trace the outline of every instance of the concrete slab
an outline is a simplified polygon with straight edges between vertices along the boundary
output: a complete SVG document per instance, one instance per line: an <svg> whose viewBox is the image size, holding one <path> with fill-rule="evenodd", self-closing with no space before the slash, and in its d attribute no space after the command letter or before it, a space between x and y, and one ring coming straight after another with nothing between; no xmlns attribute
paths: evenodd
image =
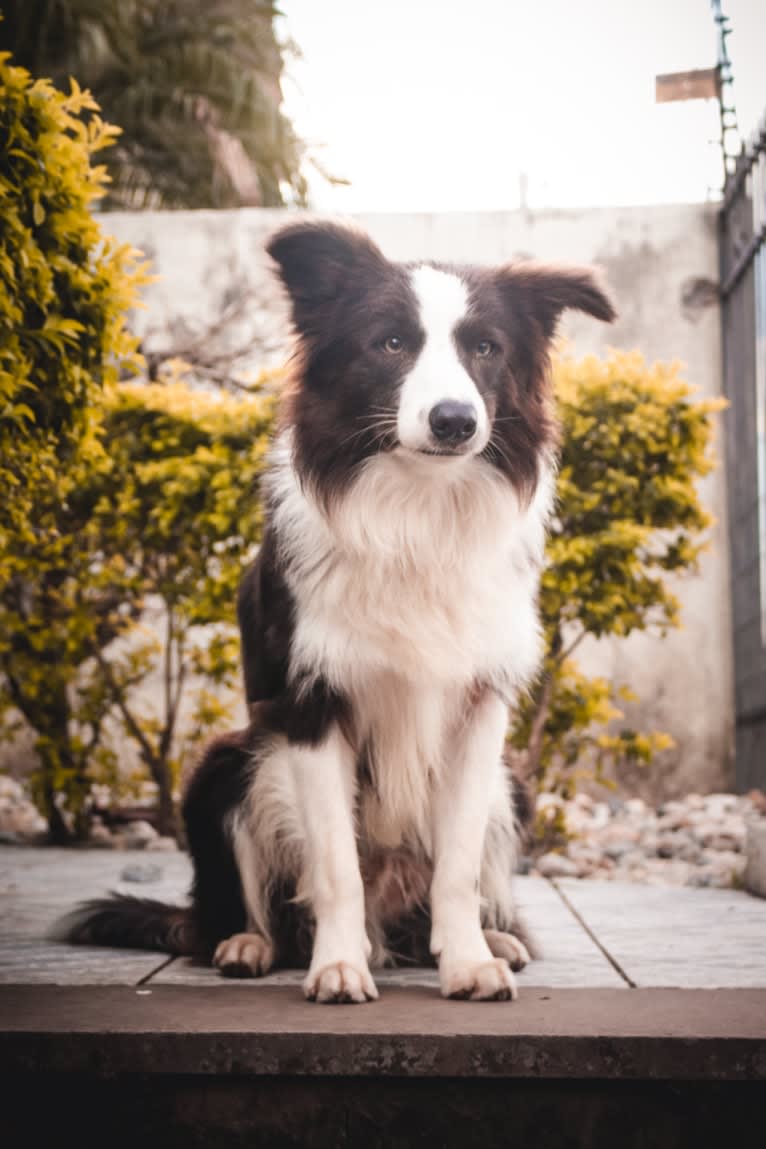
<svg viewBox="0 0 766 1149"><path fill-rule="evenodd" d="M148 853L141 851L86 850L50 848L41 849L0 846L0 915L3 939L43 937L58 917L74 907L78 901L106 895L113 891L184 903L191 880L191 867L188 857L181 853ZM126 867L137 863L157 865L163 874L159 881L138 883L122 881L121 875Z"/></svg>
<svg viewBox="0 0 766 1149"><path fill-rule="evenodd" d="M592 989L635 985L687 988L716 987L766 987L766 902L741 892L559 880L557 886L538 878L518 878L516 888L521 913L543 956L519 975L522 991L542 986ZM54 945L45 938L54 921L80 900L116 890L183 903L191 878L189 859L183 854L35 849L0 847L0 983L133 985L146 979L159 986L185 985L230 990L239 984L181 959L168 964L163 954ZM436 990L435 972L428 970L395 970L377 974L381 987ZM121 880L124 869L137 863L160 867L159 881L137 883ZM302 974L297 971L281 971L251 987L298 987Z"/></svg>
<svg viewBox="0 0 766 1149"><path fill-rule="evenodd" d="M219 1076L287 1075L546 1078L741 1081L766 1080L766 991L531 990L515 1003L447 1002L427 990L392 988L377 1002L362 1006L321 1007L304 1002L287 987L252 990L236 985L223 995L188 986L164 986L151 989L106 988L0 987L0 1073L88 1072L97 1078L123 1074Z"/></svg>
<svg viewBox="0 0 766 1149"><path fill-rule="evenodd" d="M553 887L544 879L519 877L516 881L517 901L523 921L537 944L541 956L518 975L520 988L543 986L594 988L627 986L596 944L566 907ZM196 965L187 959L177 959L157 973L151 980L153 985L190 985L229 988L236 983L219 975L215 970ZM438 989L436 970L422 969L375 970L375 978L379 988L394 986ZM305 976L302 971L279 971L254 983L264 987L288 985L298 987Z"/></svg>
<svg viewBox="0 0 766 1149"><path fill-rule="evenodd" d="M189 858L179 853L163 855L131 851L91 851L0 847L0 984L18 983L66 985L133 985L148 977L166 961L168 955L131 950L109 950L99 947L73 947L51 942L46 937L56 920L81 900L105 895L114 890L181 902L190 880ZM127 864L158 862L163 876L159 882L138 884L121 881L120 876Z"/></svg>
<svg viewBox="0 0 766 1149"><path fill-rule="evenodd" d="M734 987L766 987L766 902L736 890L692 889L613 882L597 882L557 879L555 884L595 937L637 986L699 988Z"/></svg>
<svg viewBox="0 0 766 1149"><path fill-rule="evenodd" d="M112 985L136 986L139 982L150 977L167 959L167 955L133 950L107 950L96 947L74 947L31 940L0 941L0 986L11 984L68 986L91 985L95 986Z"/></svg>
<svg viewBox="0 0 766 1149"><path fill-rule="evenodd" d="M164 967L162 955L144 955L137 952L55 946L44 940L55 920L81 900L115 891L183 903L191 881L191 864L185 854L153 854L140 851L88 851L10 847L0 850L0 914L3 924L3 941L0 945L0 982L47 982L54 984L134 984L162 966L156 977L159 984L182 984L228 988L234 983L212 971L179 959ZM624 984L603 954L565 906L549 883L539 878L517 878L516 889L520 912L542 955L519 976L521 986L617 987ZM436 976L433 970L396 970L379 972L380 985L436 987ZM136 883L120 879L127 866L157 865L163 873L160 881ZM256 984L263 985L299 985L303 975L297 971L281 971Z"/></svg>

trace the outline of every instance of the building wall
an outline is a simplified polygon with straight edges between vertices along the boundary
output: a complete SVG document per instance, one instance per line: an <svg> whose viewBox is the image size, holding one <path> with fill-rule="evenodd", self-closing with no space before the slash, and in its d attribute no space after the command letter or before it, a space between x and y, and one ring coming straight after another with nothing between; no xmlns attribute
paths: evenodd
<svg viewBox="0 0 766 1149"><path fill-rule="evenodd" d="M706 205L564 211L445 214L376 214L357 217L390 258L494 263L524 256L560 261L597 263L605 270L621 315L611 328L581 316L567 316L562 331L576 353L605 352L609 346L639 349L647 359L680 360L702 396L721 394L715 209ZM710 791L733 785L733 711L724 471L722 465L704 482L703 495L717 521L699 574L678 583L684 628L665 639L639 634L628 639L592 642L578 651L583 667L631 686L641 701L627 709L631 725L670 731L677 743L650 772L629 774L621 780L632 790L667 797L684 790ZM161 344L170 325L182 319L187 330L201 330L243 291L252 297L252 330L262 344L274 341L276 358L281 354L285 307L270 278L263 246L265 236L286 217L284 212L253 209L231 212L112 214L103 219L110 231L149 254L159 279L146 291L147 309L133 317L149 347ZM248 316L239 319L238 339L247 338Z"/></svg>

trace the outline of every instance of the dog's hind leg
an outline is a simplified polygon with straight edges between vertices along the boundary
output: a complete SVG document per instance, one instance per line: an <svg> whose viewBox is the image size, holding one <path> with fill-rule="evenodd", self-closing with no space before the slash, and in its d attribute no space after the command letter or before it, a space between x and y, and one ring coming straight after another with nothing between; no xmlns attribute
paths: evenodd
<svg viewBox="0 0 766 1149"><path fill-rule="evenodd" d="M493 957L505 959L513 972L519 972L532 960L529 952L523 942L513 934L491 929L483 929L484 936Z"/></svg>
<svg viewBox="0 0 766 1149"><path fill-rule="evenodd" d="M269 971L273 963L274 953L272 944L259 934L253 933L238 933L219 943L213 957L213 963L220 971L223 976L234 978L263 976Z"/></svg>

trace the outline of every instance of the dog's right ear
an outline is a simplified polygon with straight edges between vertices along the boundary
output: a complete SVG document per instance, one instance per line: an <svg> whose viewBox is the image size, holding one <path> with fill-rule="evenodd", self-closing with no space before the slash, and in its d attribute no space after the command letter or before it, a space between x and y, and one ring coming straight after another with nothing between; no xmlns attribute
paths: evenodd
<svg viewBox="0 0 766 1149"><path fill-rule="evenodd" d="M362 274L381 271L386 261L379 249L365 234L350 227L330 222L300 222L281 228L267 243L266 250L278 266L280 277L289 295L296 327L302 332L311 327L311 317L352 288Z"/></svg>

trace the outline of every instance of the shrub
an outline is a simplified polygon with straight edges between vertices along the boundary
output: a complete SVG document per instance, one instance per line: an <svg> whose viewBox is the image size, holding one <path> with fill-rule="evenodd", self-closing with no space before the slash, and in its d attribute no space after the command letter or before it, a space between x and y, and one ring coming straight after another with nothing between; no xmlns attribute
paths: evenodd
<svg viewBox="0 0 766 1149"><path fill-rule="evenodd" d="M89 477L106 463L98 397L132 360L136 345L124 325L143 273L133 251L104 237L89 208L104 193L105 169L92 163L94 155L114 140L117 131L102 122L92 99L73 82L68 96L10 64L8 54L0 54L0 377L0 641L0 713L12 706L33 726L41 766L38 797L50 819L53 838L64 839L68 831L56 803L56 794L65 794L77 819L86 787L84 769L87 747L74 730L72 719L78 705L69 694L76 670L96 645L106 640L114 621L110 611L120 592L120 569L95 560L99 551L86 501L76 497Z"/></svg>
<svg viewBox="0 0 766 1149"><path fill-rule="evenodd" d="M261 506L258 486L273 416L273 395L238 397L194 389L182 383L121 385L107 395L104 423L110 450L110 467L94 476L98 492L88 498L94 505L94 526L104 553L123 558L125 579L140 591L142 602L153 605L154 626L151 633L138 621L113 648L98 649L90 672L103 686L105 704L114 709L128 737L136 744L141 760L158 789L158 825L163 833L175 833L174 791L189 747L196 752L204 736L229 716L220 691L235 684L239 668L239 646L234 616L240 575L261 533ZM153 703L136 690L150 671L159 668L162 687ZM179 712L192 676L198 683L186 702L185 735L179 729Z"/></svg>
<svg viewBox="0 0 766 1149"><path fill-rule="evenodd" d="M601 679L589 679L579 671L571 655L586 637L626 636L636 629L662 634L679 624L680 605L666 577L695 571L710 519L700 500L697 483L715 465L710 450L714 414L725 405L719 399L691 400L693 388L681 378L679 364L646 364L640 354L612 352L608 358L560 359L555 366L555 388L563 431L557 502L547 548L548 563L542 577L540 602L547 647L544 675L522 704L510 737L521 769L544 789L568 795L584 772L601 780L606 763L616 759L648 763L657 751L673 744L666 733L639 733L620 725L619 699L631 697Z"/></svg>

